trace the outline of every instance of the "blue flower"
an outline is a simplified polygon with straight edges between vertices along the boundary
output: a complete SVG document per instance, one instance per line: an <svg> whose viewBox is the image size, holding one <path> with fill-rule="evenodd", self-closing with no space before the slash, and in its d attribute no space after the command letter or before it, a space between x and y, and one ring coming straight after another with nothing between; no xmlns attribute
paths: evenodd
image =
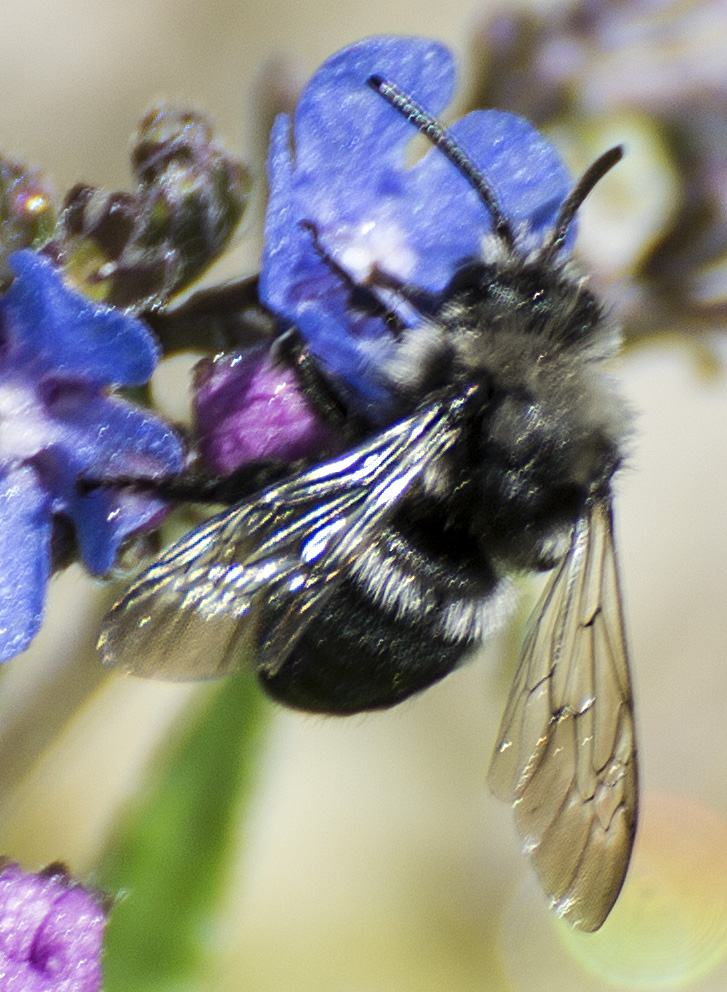
<svg viewBox="0 0 727 992"><path fill-rule="evenodd" d="M156 524L164 510L159 500L127 491L96 489L82 496L75 487L79 476L108 477L167 474L182 469L182 449L174 431L150 413L109 394L110 386L139 386L148 380L159 356L155 340L141 321L92 302L66 286L50 261L28 249L10 256L15 281L0 301L0 661L25 649L41 625L46 583L52 571L52 539L64 522L72 525L80 559L91 573L102 575L112 568L122 541L131 534Z"/></svg>
<svg viewBox="0 0 727 992"><path fill-rule="evenodd" d="M448 51L437 43L413 38L381 37L357 43L327 60L304 90L292 123L286 115L276 119L269 157L270 194L260 286L261 299L284 321L298 326L315 358L338 386L351 408L375 425L388 422L398 413L389 381L380 371L395 359L400 343L386 325L386 310L395 312L407 327L421 323L421 315L386 290L375 289L382 307L356 305L354 287L363 285L375 270L434 295L444 292L456 271L469 261L480 259L494 224L477 193L441 151L433 147L411 168L405 162L416 128L366 83L373 74L394 83L434 115L441 112L454 93L454 63ZM524 249L542 243L571 185L571 177L555 151L531 125L512 114L492 110L471 112L448 129L485 177Z"/></svg>

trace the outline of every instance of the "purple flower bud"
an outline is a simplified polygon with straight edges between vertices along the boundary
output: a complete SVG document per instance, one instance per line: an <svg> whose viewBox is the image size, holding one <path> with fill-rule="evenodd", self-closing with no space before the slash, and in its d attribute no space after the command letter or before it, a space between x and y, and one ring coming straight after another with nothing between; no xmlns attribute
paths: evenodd
<svg viewBox="0 0 727 992"><path fill-rule="evenodd" d="M100 956L106 920L106 912L103 899L73 882L63 867L56 864L37 874L26 873L17 864L8 861L0 869L0 988L5 992L99 992L102 980Z"/></svg>
<svg viewBox="0 0 727 992"><path fill-rule="evenodd" d="M269 459L291 461L303 458L317 458L333 448L336 435L316 414L301 391L295 372L275 362L268 345L253 348L241 354L225 355L213 360L204 360L197 368L195 406L200 450L206 469L213 474L227 475L248 462Z"/></svg>

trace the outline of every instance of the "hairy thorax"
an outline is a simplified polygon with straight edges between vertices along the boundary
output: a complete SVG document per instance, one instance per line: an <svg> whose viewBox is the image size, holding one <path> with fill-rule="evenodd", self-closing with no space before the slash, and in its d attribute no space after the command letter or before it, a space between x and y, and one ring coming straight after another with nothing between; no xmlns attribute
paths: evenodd
<svg viewBox="0 0 727 992"><path fill-rule="evenodd" d="M425 474L422 485L425 493L448 506L444 525L467 530L480 556L497 571L550 568L565 552L572 527L588 500L603 493L622 458L620 443L625 427L624 404L616 392L607 364L618 347L619 337L594 296L570 268L539 267L536 260L515 260L508 265L473 265L457 274L427 326L413 331L402 366L409 369L412 390L430 394L454 382L457 389L470 388L473 398L457 445ZM410 513L417 518L416 496L410 503Z"/></svg>

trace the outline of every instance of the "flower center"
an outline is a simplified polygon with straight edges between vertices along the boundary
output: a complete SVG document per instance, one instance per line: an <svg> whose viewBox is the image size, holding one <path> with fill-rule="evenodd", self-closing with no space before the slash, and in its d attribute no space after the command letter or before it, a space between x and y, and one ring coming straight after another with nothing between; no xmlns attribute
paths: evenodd
<svg viewBox="0 0 727 992"><path fill-rule="evenodd" d="M408 243L406 233L396 224L390 220L368 220L345 232L344 236L337 234L336 240L345 241L337 257L343 267L348 271L355 282L364 283L376 268L395 276L404 283L414 271L417 261L417 256Z"/></svg>
<svg viewBox="0 0 727 992"><path fill-rule="evenodd" d="M16 383L0 384L0 463L24 461L32 457L51 443L53 439L52 424L42 412L41 405L35 392L27 387Z"/></svg>

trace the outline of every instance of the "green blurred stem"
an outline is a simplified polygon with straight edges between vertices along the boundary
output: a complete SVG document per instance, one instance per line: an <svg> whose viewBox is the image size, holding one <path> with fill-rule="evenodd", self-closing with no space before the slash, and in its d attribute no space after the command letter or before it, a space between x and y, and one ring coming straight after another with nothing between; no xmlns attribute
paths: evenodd
<svg viewBox="0 0 727 992"><path fill-rule="evenodd" d="M111 914L104 955L105 992L165 992L195 987L210 964L210 944L214 944L216 910L224 893L226 874L246 807L255 789L257 756L264 736L268 707L253 677L234 677L215 688L165 756L161 757L139 797L128 811L99 866L96 882L107 893L121 896Z"/></svg>

